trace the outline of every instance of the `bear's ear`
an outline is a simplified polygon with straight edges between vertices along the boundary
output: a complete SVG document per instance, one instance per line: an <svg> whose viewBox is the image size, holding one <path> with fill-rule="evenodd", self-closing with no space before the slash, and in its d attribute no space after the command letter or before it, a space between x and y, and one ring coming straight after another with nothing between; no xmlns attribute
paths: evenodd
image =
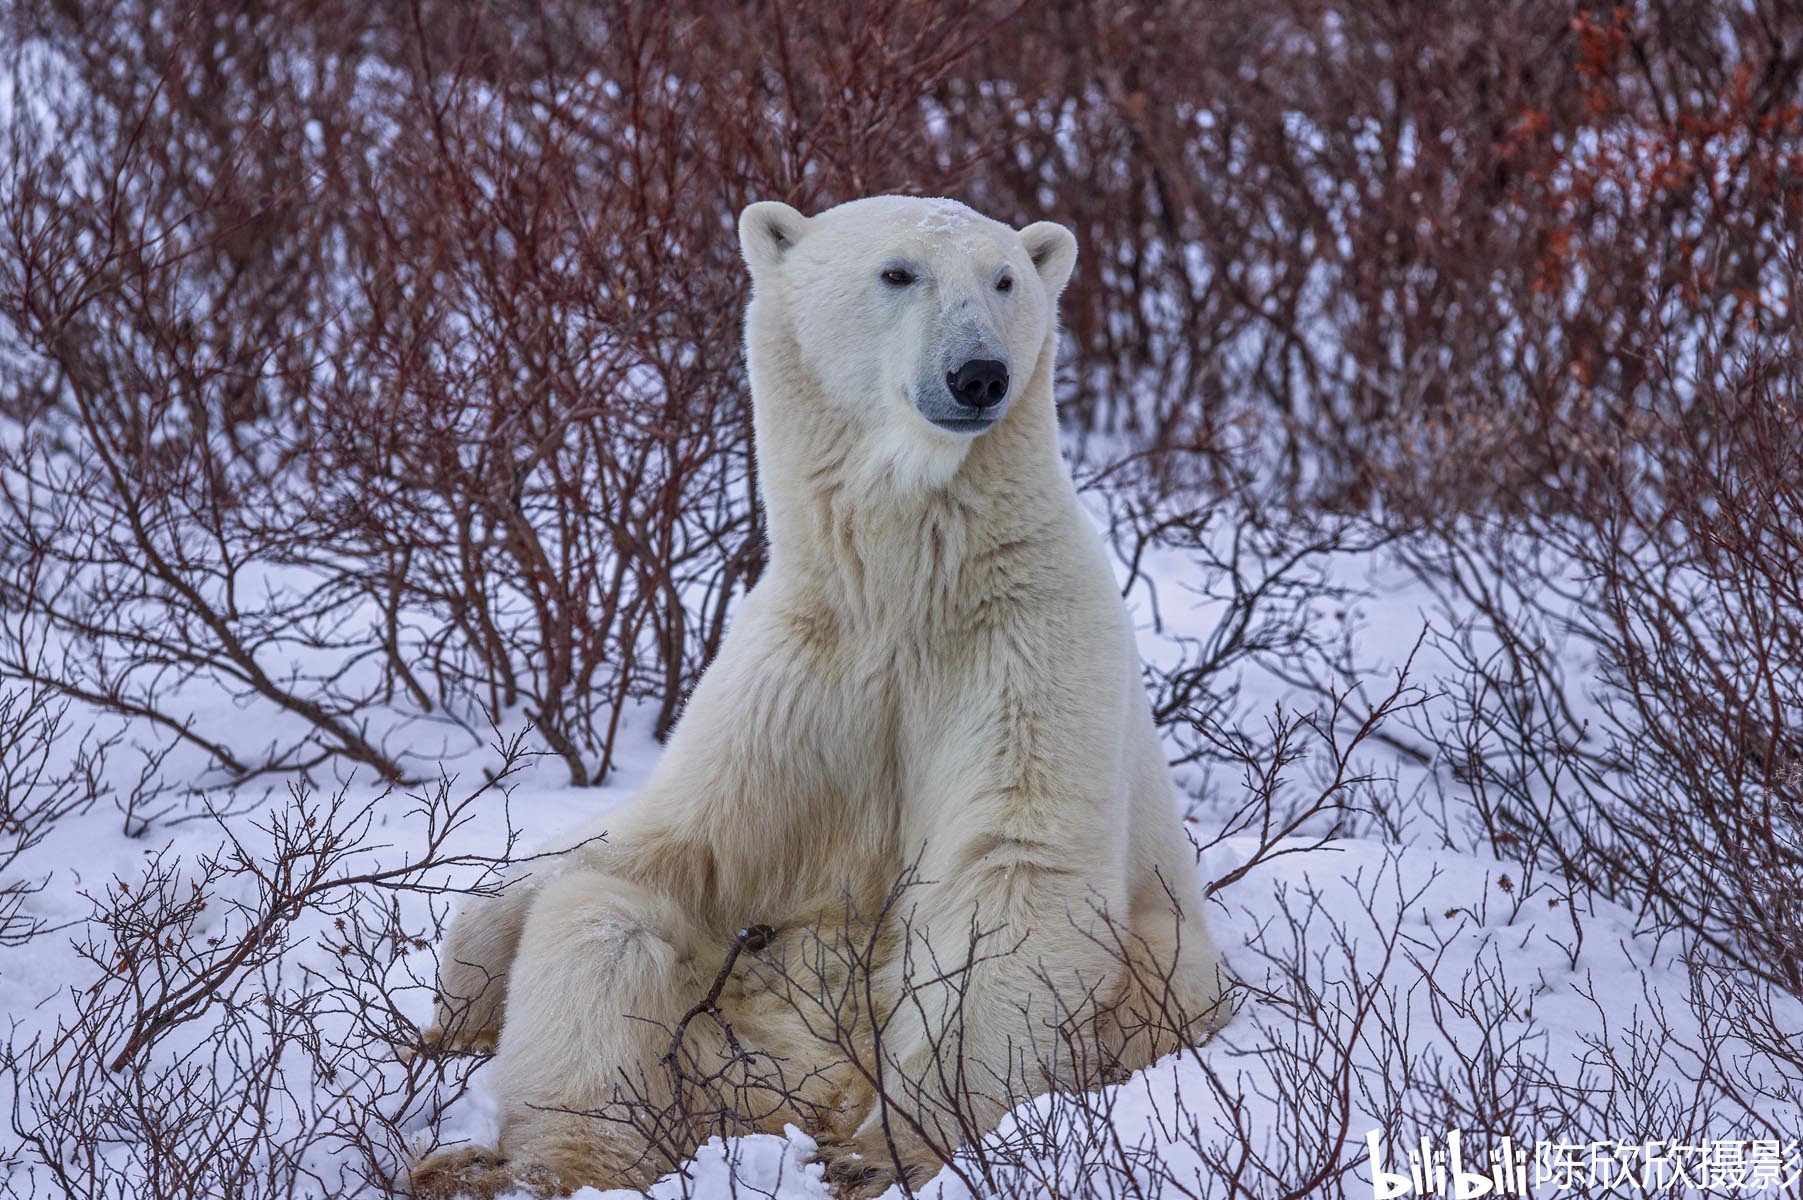
<svg viewBox="0 0 1803 1200"><path fill-rule="evenodd" d="M1043 281L1049 296L1055 299L1061 295L1073 271L1077 256L1077 240L1072 232L1057 223L1041 221L1031 224L1020 230L1019 234L1036 269Z"/></svg>
<svg viewBox="0 0 1803 1200"><path fill-rule="evenodd" d="M793 247L805 231L808 219L792 207L777 201L764 201L748 205L739 216L739 232L742 254L754 276L777 265Z"/></svg>

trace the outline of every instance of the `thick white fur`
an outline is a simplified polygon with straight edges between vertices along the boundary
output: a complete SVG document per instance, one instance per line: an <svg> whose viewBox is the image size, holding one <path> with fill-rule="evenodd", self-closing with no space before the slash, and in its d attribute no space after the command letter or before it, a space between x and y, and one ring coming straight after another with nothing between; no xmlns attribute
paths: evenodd
<svg viewBox="0 0 1803 1200"><path fill-rule="evenodd" d="M607 840L571 854L555 876L462 915L445 949L444 994L469 998L504 976L469 1013L465 1042L501 1031L492 1073L506 1158L559 1186L641 1184L659 1171L626 1126L562 1112L604 1109L624 1075L658 1095L668 1027L705 992L738 928L768 923L785 939L824 937L877 913L900 871L918 863L918 877L885 922L878 1008L899 1006L883 1041L900 1169L931 1167L930 1141L957 1143L949 1106L990 1129L1008 1101L1050 1086L1092 1083L1098 1061L1134 1068L1222 1021L1218 966L1126 615L1098 535L1080 506L1059 452L1052 392L1058 298L1076 261L1069 231L1043 222L1018 231L949 201L877 196L806 218L782 204L753 204L740 219L741 242L755 284L745 326L770 562L697 688L644 792L606 822ZM942 379L947 339L1005 356L1013 374L1006 415L981 436L943 432L915 410L919 389ZM750 1042L833 1078L833 1054L760 992L755 968L736 981L724 1013ZM806 1097L842 1113L836 1155L889 1163L880 1106L845 1072ZM974 923L987 932L971 972L926 982L968 957ZM903 289L880 280L884 265L903 262L917 278ZM1137 982L1121 963L1123 943L1141 972ZM784 1110L768 1124L818 1115ZM1173 1022L1171 1001L1195 1021Z"/></svg>

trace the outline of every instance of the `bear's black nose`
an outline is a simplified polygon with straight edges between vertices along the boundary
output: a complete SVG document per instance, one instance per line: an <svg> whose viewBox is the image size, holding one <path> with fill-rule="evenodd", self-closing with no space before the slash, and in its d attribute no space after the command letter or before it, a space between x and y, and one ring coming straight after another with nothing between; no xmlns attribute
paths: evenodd
<svg viewBox="0 0 1803 1200"><path fill-rule="evenodd" d="M947 384L954 398L967 407L979 409L998 404L1006 397L1009 383L1008 369L1001 361L986 359L973 359L965 363L955 372L947 373Z"/></svg>

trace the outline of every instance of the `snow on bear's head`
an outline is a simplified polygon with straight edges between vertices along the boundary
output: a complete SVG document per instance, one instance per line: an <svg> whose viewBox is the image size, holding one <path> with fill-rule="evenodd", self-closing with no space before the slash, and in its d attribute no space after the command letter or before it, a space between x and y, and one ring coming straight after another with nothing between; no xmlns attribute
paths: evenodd
<svg viewBox="0 0 1803 1200"><path fill-rule="evenodd" d="M944 483L973 440L998 426L1018 403L1050 401L1049 372L1056 325L1056 303L1076 263L1076 238L1060 225L1041 221L1017 230L948 199L878 196L842 204L810 218L777 201L751 204L739 217L740 244L753 279L753 300L747 319L747 347L755 389L780 395L759 398L760 405L794 403L805 394L830 407L834 425L851 430L889 476ZM1046 382L1044 396L1023 402L1021 394L1038 373ZM760 424L780 419L760 411Z"/></svg>

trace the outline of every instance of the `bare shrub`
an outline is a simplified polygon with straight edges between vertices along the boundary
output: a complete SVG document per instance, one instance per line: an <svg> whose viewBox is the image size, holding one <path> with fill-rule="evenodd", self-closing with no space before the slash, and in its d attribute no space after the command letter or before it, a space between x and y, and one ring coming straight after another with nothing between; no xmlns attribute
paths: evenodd
<svg viewBox="0 0 1803 1200"><path fill-rule="evenodd" d="M1646 398L1708 327L1724 355L1757 344L1771 326L1797 197L1784 165L1799 139L1795 13L1770 2L1731 7L1716 23L1658 7L1595 13L1552 2L1380 15L1358 6L1170 4L1148 13L1084 4L1044 13L980 4L932 14L891 1L853 10L802 4L767 22L750 11L660 6L351 9L317 4L158 19L156 6L128 6L103 21L20 6L3 18L19 42L7 132L0 298L10 376L0 403L28 432L8 449L9 560L38 617L58 633L43 681L178 730L236 773L347 758L399 778L415 770L366 712L385 706L479 742L479 709L523 711L581 781L599 780L613 761L622 704L647 699L664 730L762 561L736 327L741 293L727 218L745 199L770 194L809 208L879 189L957 192L1017 222L1053 212L1079 229L1088 265L1067 300L1073 432L1126 435L1163 457L1259 450L1263 467L1341 507L1379 499L1394 513L1557 503L1545 487L1581 468L1572 446L1617 428L1608 397ZM290 714L292 737L248 747L196 723L171 687L191 678ZM14 646L9 673L46 667Z"/></svg>
<svg viewBox="0 0 1803 1200"><path fill-rule="evenodd" d="M220 851L190 859L165 848L150 853L141 879L117 879L89 898L95 911L74 946L92 972L69 989L70 1010L50 1032L4 1045L4 1062L17 1098L11 1117L23 1174L8 1181L23 1196L350 1196L392 1185L417 1125L432 1122L463 1092L471 1062L428 1054L396 1055L419 1040L407 1010L420 1008L435 986L435 964L419 961L441 933L450 895L491 893L503 886L512 833L494 855L458 848L459 832L506 784L528 756L520 738L498 742L499 769L481 785L465 790L447 777L413 795L407 853L384 863L371 825L381 797L354 802L347 787L324 797L299 784L254 830L222 821ZM332 950L334 970L303 969L290 952L316 939Z"/></svg>
<svg viewBox="0 0 1803 1200"><path fill-rule="evenodd" d="M17 948L46 930L45 920L30 909L30 898L48 884L52 874L30 875L34 860L27 857L66 816L89 809L101 795L106 747L84 744L74 753L72 763L64 769L56 758L68 716L68 702L59 702L43 690L20 688L0 693L0 947Z"/></svg>
<svg viewBox="0 0 1803 1200"><path fill-rule="evenodd" d="M1802 467L1794 434L1795 366L1753 363L1730 392L1706 388L1678 410L1635 409L1636 436L1600 450L1594 473L1613 485L1581 496L1581 511L1536 528L1532 543L1510 533L1424 552L1421 568L1457 591L1476 619L1444 647L1463 675L1454 728L1429 733L1451 761L1488 844L1552 866L1576 888L1628 902L1703 951L1799 993L1794 883L1803 867L1796 763L1803 749L1792 715L1803 702L1803 633L1789 599L1803 594L1803 520L1791 482ZM1562 665L1577 647L1596 657L1595 679L1572 678Z"/></svg>
<svg viewBox="0 0 1803 1200"><path fill-rule="evenodd" d="M777 25L778 43L809 46L808 60L767 67L741 16L632 6L451 21L441 12L388 10L367 20L330 5L159 18L156 5L117 11L102 27L72 14L16 10L4 18L32 48L13 62L13 94L49 100L13 105L4 148L0 306L11 373L0 394L9 425L4 484L8 673L162 726L207 751L230 776L312 769L335 757L399 780L419 772L393 725L424 720L479 742L481 711L521 712L583 784L606 775L627 703L648 699L660 735L719 641L731 603L756 579L762 556L738 333L742 291L729 218L745 200L775 194L812 207L866 189L942 190L969 159L914 140L924 94L990 26L993 17L881 3L847 15L820 5ZM293 718L274 745L246 744L193 713L194 696L222 692Z"/></svg>
<svg viewBox="0 0 1803 1200"><path fill-rule="evenodd" d="M971 186L981 203L1002 214L1038 213L1051 199L1085 246L1085 264L1062 306L1074 345L1068 408L1080 433L1129 433L1136 447L1241 453L1248 428L1279 453L1260 465L1327 504L1426 518L1449 509L1523 511L1558 504L1558 485L1583 466L1570 441L1615 430L1619 401L1653 402L1662 370L1708 340L1728 354L1756 348L1786 316L1782 300L1800 212L1794 162L1803 141L1803 16L1775 0L1709 7L1642 4L1604 8L1538 0L1447 9L1426 0L1382 7L1303 1L1273 3L1067 4L979 47L977 79L948 79L939 102L961 134L1012 123L1023 142L987 161Z"/></svg>

